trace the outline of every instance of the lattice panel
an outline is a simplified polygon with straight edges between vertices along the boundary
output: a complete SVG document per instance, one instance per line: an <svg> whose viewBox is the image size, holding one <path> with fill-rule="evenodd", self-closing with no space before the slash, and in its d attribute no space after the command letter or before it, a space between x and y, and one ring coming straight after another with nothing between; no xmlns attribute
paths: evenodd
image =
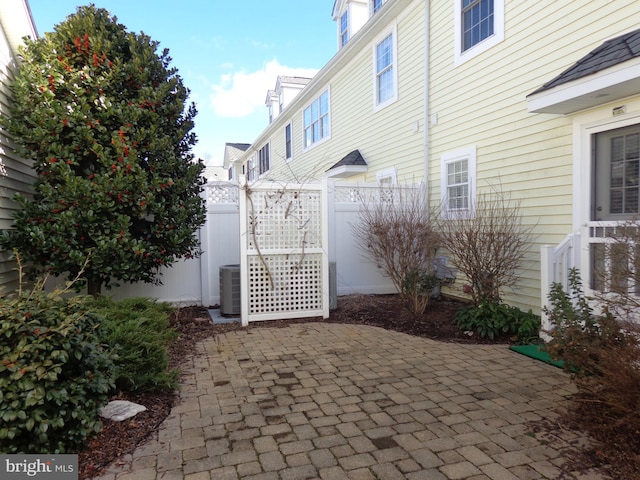
<svg viewBox="0 0 640 480"><path fill-rule="evenodd" d="M250 193L252 202L247 209L249 234L247 238L249 252L256 252L255 244L262 251L273 249L292 249L317 248L321 247L321 191L303 191L287 190L285 191L254 191Z"/></svg>
<svg viewBox="0 0 640 480"><path fill-rule="evenodd" d="M234 184L224 183L209 183L205 185L207 203L212 204L238 204L238 186Z"/></svg>
<svg viewBox="0 0 640 480"><path fill-rule="evenodd" d="M350 185L336 185L334 189L335 203L384 203L395 203L401 201L401 196L409 194L413 191L419 191L419 186L394 186L386 185L382 186L370 185L361 185L354 184Z"/></svg>
<svg viewBox="0 0 640 480"><path fill-rule="evenodd" d="M322 310L323 306L322 297L322 253L315 254L269 255L261 257L257 256L248 256L249 294L249 315L255 315L299 311Z"/></svg>

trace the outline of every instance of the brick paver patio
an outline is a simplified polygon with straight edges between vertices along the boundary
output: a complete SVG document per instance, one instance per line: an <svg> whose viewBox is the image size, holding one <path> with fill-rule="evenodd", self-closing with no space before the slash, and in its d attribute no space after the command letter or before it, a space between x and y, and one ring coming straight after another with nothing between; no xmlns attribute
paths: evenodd
<svg viewBox="0 0 640 480"><path fill-rule="evenodd" d="M574 390L566 374L555 368L512 352L504 345L490 346L443 343L368 326L319 323L308 323L279 328L257 328L229 333L199 343L197 354L185 369L179 401L154 437L110 468L101 480L219 480L240 478L250 480L353 479L472 480L547 479L566 478L587 480L604 478L596 472L564 472L562 450L570 443L588 441L571 432L537 438L528 427L528 422L555 417L554 411Z"/></svg>

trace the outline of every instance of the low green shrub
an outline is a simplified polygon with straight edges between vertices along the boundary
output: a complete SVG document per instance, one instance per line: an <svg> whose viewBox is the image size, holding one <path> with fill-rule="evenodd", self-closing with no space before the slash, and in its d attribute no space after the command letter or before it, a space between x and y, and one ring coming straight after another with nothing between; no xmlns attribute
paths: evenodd
<svg viewBox="0 0 640 480"><path fill-rule="evenodd" d="M625 333L618 322L606 307L600 315L595 315L588 299L584 294L579 272L573 268L568 275L569 292L565 292L561 284L557 283L552 284L549 295L550 307L545 309L553 328L551 333L552 339L546 345L546 350L552 358L565 361L566 368L578 376L598 374L601 370L601 358L605 352L611 350L615 351L627 346L637 345L637 336Z"/></svg>
<svg viewBox="0 0 640 480"><path fill-rule="evenodd" d="M471 305L458 311L456 315L456 323L463 330L475 332L483 338L494 339L503 335L510 335L518 344L535 343L539 342L540 317L534 314L531 310L524 312L517 308L503 303L488 300L480 302L477 306Z"/></svg>
<svg viewBox="0 0 640 480"><path fill-rule="evenodd" d="M168 369L168 345L177 337L177 333L170 327L169 317L174 308L169 304L142 298L133 298L117 301L104 297L89 301L88 307L103 319L100 331L101 342L109 346L115 355L116 377L115 384L118 389L126 391L148 391L167 388L173 389L177 387L179 371Z"/></svg>
<svg viewBox="0 0 640 480"><path fill-rule="evenodd" d="M107 351L99 344L99 319L87 310L82 297L64 298L58 290L48 293L37 288L30 292L5 296L0 299L0 417L0 451L4 453L61 453L75 451L90 436L100 429L99 411L108 401L107 393L113 388L113 363Z"/></svg>

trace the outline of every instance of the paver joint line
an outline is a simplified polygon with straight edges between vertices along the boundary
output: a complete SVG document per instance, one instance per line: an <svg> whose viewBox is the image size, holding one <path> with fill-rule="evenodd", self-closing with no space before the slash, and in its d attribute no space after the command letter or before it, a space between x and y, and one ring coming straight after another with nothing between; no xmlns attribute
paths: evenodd
<svg viewBox="0 0 640 480"><path fill-rule="evenodd" d="M246 478L283 480L289 478L358 479L393 478L449 480L467 478L510 479L521 473L536 478L552 478L561 473L568 479L578 479L580 474L561 471L563 447L586 439L573 432L546 445L528 433L527 422L554 418L553 408L562 405L574 390L568 377L561 371L537 365L533 359L511 353L505 345L465 345L439 342L363 325L319 323L292 324L283 328L257 328L226 333L197 344L197 355L187 363L179 401L153 438L106 471L101 480L125 480L148 478L205 479ZM604 478L591 471L588 478Z"/></svg>

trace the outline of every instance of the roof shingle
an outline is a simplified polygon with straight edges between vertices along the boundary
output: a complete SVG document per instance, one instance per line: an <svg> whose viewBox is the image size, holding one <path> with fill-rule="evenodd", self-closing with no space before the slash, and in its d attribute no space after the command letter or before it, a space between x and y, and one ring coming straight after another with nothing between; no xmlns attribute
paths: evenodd
<svg viewBox="0 0 640 480"><path fill-rule="evenodd" d="M578 61L573 65L532 93L538 93L598 72L640 56L640 29L638 29L607 41Z"/></svg>

